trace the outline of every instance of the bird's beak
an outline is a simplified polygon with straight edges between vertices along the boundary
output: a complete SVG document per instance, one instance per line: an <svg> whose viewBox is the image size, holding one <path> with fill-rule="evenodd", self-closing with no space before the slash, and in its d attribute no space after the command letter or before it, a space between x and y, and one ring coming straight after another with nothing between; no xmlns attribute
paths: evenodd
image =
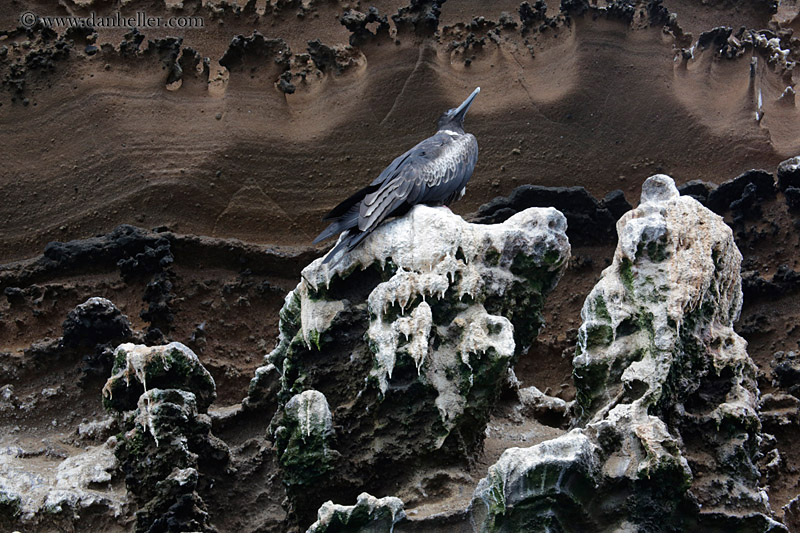
<svg viewBox="0 0 800 533"><path fill-rule="evenodd" d="M459 122L463 121L467 112L473 101L480 91L480 87L477 87L465 101L455 110L454 114L454 118Z"/></svg>

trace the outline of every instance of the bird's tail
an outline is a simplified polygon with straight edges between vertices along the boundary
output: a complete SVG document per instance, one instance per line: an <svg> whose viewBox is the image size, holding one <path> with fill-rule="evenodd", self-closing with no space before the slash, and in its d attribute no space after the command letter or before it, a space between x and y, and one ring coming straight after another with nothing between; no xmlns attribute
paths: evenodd
<svg viewBox="0 0 800 533"><path fill-rule="evenodd" d="M327 254L323 261L323 264L328 264L332 267L338 263L345 255L361 243L372 231L361 232L356 229L349 229L344 232L334 248Z"/></svg>
<svg viewBox="0 0 800 533"><path fill-rule="evenodd" d="M334 219L332 223L314 239L313 243L315 244L344 231L346 231L357 226L358 222L360 204L356 204L352 206L343 214Z"/></svg>

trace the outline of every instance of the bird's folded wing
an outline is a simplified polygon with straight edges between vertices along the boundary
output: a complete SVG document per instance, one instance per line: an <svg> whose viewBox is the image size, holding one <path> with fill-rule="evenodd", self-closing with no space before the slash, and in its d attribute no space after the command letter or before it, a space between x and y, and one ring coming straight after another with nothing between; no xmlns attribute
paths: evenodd
<svg viewBox="0 0 800 533"><path fill-rule="evenodd" d="M417 169L413 166L407 166L402 169L400 173L392 178L373 193L367 195L361 205L360 209L358 225L360 231L369 231L375 227L405 202L414 205L426 186Z"/></svg>

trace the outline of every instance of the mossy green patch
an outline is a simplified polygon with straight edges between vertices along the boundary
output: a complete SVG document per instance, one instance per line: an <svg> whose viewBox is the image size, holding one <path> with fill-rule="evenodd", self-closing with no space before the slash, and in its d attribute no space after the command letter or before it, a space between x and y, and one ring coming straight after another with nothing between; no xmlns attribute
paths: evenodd
<svg viewBox="0 0 800 533"><path fill-rule="evenodd" d="M610 325L604 324L595 324L586 328L586 347L590 348L598 346L603 347L610 345L613 340L613 330Z"/></svg>
<svg viewBox="0 0 800 533"><path fill-rule="evenodd" d="M619 272L624 286L630 292L634 292L634 274L632 269L632 265L631 261L627 258L622 258L620 262L619 268Z"/></svg>

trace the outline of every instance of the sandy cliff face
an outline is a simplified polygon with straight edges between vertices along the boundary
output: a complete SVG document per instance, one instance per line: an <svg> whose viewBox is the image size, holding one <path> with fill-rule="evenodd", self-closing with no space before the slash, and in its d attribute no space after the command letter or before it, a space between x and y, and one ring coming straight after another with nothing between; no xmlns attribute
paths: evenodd
<svg viewBox="0 0 800 533"><path fill-rule="evenodd" d="M792 528L800 527L796 441L800 420L798 341L800 175L793 157L800 154L800 115L795 97L800 25L797 2L688 1L618 2L411 1L341 2L262 0L251 2L97 2L17 0L0 6L0 422L0 525L14 529L133 530L137 522L222 531L293 531L308 528L320 494L335 500L322 510L315 530L368 520L399 530L461 531L474 517L473 491L509 447L530 448L587 421L576 417L572 359L580 337L581 306L614 256L618 221L634 204L646 177L662 172L674 177L679 190L724 218L741 253L742 312L735 326L755 367L742 367L761 428L745 428L760 444L747 446L749 511ZM467 445L453 441L448 462L422 461L369 486L372 495L360 495L358 475L339 474L347 494L317 486L300 514L285 488L272 420L292 395L278 400L282 380L262 365L279 335L280 310L304 269L325 250L308 246L323 225L318 219L343 197L372 180L391 159L433 131L436 117L477 86L482 90L465 123L481 145L479 161L464 199L452 208L471 222L496 225L531 207L555 207L565 215L572 255L561 280L541 309L545 325L528 349L515 350L514 373L479 417L487 426ZM165 414L162 428L175 428L174 473L137 417L109 416L100 391L115 369L115 349L121 344L158 346L182 342L214 379L216 398L206 412L193 389L160 382L140 406L137 388L127 411L144 420L154 405ZM40 16L136 15L201 17L203 28L99 28L94 31L20 26L27 11ZM720 466L687 443L682 456L699 484L713 481ZM325 392L334 436L343 441L336 419L354 408L330 393L332 385L298 383L292 396L313 388ZM672 439L694 434L663 413L647 413L663 419ZM292 416L324 411L312 400L293 403ZM717 397L713 382L688 409L698 409ZM136 468L140 457L152 457L160 467L144 473ZM359 364L354 376L382 375L381 369ZM253 376L261 377L260 388L247 390ZM729 508L722 496L707 504ZM127 434L135 446L118 446ZM496 508L491 523L503 525ZM755 500L762 489L769 502Z"/></svg>
<svg viewBox="0 0 800 533"><path fill-rule="evenodd" d="M793 75L785 66L799 54L788 30L796 27L796 7L782 5L777 14L766 1L698 5L693 2L588 4L576 2L520 10L519 3L427 2L402 10L402 2L377 2L371 19L368 3L295 2L187 3L125 4L121 13L202 17L204 28L181 31L141 28L136 35L121 29L30 31L15 28L25 10L44 16L113 14L115 6L73 1L56 8L45 2L18 2L0 7L3 91L0 95L4 155L0 244L5 259L18 259L38 251L46 242L93 235L123 222L153 227L165 224L180 232L240 238L263 243L293 244L316 234L316 219L347 190L368 181L390 160L433 130L435 118L479 84L484 90L467 120L482 149L470 193L458 207L463 214L520 184L583 185L598 197L618 187L633 195L643 179L656 171L668 172L680 182L696 179L716 181L754 167L771 167L800 151L800 122L792 94ZM724 25L732 30L703 34Z"/></svg>

